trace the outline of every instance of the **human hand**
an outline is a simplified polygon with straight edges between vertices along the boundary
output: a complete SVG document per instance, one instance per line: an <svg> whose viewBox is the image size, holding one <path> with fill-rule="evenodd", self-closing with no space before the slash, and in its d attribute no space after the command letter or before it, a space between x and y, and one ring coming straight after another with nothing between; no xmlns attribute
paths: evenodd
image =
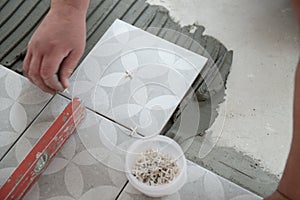
<svg viewBox="0 0 300 200"><path fill-rule="evenodd" d="M275 191L272 195L264 199L265 200L291 200L287 198L282 195L277 191Z"/></svg>
<svg viewBox="0 0 300 200"><path fill-rule="evenodd" d="M85 12L80 12L73 7L68 5L52 7L38 28L33 35L28 45L27 53L23 65L24 72L30 80L32 82L44 91L53 94L57 91L62 91L69 86L68 79L74 69L77 65L79 60L83 53L85 46L85 35L86 31Z"/></svg>

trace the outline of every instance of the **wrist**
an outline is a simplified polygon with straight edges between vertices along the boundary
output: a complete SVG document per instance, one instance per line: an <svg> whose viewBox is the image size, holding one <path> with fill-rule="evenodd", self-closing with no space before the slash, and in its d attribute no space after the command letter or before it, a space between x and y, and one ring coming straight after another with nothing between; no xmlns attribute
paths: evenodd
<svg viewBox="0 0 300 200"><path fill-rule="evenodd" d="M89 5L89 0L51 0L51 7L50 11L62 16L73 16L75 15L81 17L86 17L87 10Z"/></svg>

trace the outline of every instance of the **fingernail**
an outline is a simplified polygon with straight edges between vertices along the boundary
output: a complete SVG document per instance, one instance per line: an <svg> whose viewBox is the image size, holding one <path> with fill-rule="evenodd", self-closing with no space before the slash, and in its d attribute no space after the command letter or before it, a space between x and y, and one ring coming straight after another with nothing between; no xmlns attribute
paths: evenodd
<svg viewBox="0 0 300 200"><path fill-rule="evenodd" d="M69 79L66 79L66 88L70 87L69 86Z"/></svg>
<svg viewBox="0 0 300 200"><path fill-rule="evenodd" d="M61 92L63 92L65 89L61 83L59 86L60 89L58 90Z"/></svg>

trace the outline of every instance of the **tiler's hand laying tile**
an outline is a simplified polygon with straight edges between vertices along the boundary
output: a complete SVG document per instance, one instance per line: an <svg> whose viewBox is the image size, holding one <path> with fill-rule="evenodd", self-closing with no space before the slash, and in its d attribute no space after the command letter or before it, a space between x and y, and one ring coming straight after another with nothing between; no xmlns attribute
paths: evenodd
<svg viewBox="0 0 300 200"><path fill-rule="evenodd" d="M57 91L62 91L69 86L68 79L73 71L83 53L85 47L86 21L86 14L89 3L89 0L79 0L75 1L69 0L51 0L51 7L48 13L38 28L33 35L28 45L28 48L23 67L25 73L30 80L39 87L46 92L54 94Z"/></svg>

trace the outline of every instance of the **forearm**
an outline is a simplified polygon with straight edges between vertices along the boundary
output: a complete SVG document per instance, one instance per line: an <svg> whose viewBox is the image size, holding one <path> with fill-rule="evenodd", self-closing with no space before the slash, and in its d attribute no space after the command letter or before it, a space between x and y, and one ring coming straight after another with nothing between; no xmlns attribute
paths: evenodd
<svg viewBox="0 0 300 200"><path fill-rule="evenodd" d="M293 7L296 15L297 21L300 28L300 1L298 0L291 0L292 4Z"/></svg>
<svg viewBox="0 0 300 200"><path fill-rule="evenodd" d="M293 126L293 137L292 141L291 148L285 169L284 173L278 188L280 192L281 192L287 196L292 199L299 199L300 195L300 171L299 173L300 165L300 63L299 63L297 68L295 85L294 104L294 110L293 119L294 117Z"/></svg>
<svg viewBox="0 0 300 200"><path fill-rule="evenodd" d="M279 185L278 190L284 194L288 197L292 199L299 199L300 195L300 171L299 173L300 165L300 61L299 61L296 72L295 79L294 99L293 120L293 137L290 151L284 172L284 173ZM292 2L299 27L300 27L300 0L292 0Z"/></svg>

